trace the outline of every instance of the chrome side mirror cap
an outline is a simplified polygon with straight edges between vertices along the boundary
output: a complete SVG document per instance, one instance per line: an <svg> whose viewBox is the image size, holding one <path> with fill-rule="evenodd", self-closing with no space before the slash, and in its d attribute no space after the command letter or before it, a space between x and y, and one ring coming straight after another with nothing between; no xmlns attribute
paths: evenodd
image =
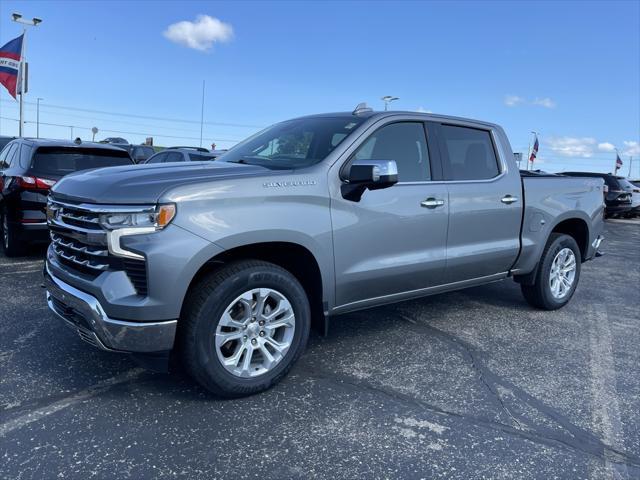
<svg viewBox="0 0 640 480"><path fill-rule="evenodd" d="M398 171L396 162L393 160L356 160L350 165L345 183L342 186L342 193L344 198L353 201L359 201L365 190L376 190L390 187L398 182Z"/></svg>

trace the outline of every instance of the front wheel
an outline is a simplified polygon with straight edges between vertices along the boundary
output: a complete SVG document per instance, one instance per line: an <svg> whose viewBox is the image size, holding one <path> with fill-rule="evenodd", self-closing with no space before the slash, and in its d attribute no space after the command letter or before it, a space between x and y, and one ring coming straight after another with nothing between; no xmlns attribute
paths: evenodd
<svg viewBox="0 0 640 480"><path fill-rule="evenodd" d="M533 285L521 285L522 293L529 304L537 308L548 310L554 310L562 307L568 303L575 291L579 280L581 268L581 255L579 247L573 237L564 234L552 233L541 257L539 267Z"/></svg>
<svg viewBox="0 0 640 480"><path fill-rule="evenodd" d="M186 299L187 304L180 322L180 346L186 369L195 380L215 394L226 397L238 397L252 394L268 389L282 379L302 353L307 343L310 327L310 307L305 291L296 278L289 272L276 265L261 261L240 261L225 266L202 279Z"/></svg>

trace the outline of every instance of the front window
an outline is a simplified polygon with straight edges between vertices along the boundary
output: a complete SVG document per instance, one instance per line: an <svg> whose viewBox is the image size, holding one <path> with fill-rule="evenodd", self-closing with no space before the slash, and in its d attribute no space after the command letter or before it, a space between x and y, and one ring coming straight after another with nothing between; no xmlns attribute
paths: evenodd
<svg viewBox="0 0 640 480"><path fill-rule="evenodd" d="M228 162L254 164L276 169L292 169L307 167L322 161L353 131L363 122L363 118L342 116L344 117L314 117L287 121L272 126L237 145L226 153L220 160Z"/></svg>

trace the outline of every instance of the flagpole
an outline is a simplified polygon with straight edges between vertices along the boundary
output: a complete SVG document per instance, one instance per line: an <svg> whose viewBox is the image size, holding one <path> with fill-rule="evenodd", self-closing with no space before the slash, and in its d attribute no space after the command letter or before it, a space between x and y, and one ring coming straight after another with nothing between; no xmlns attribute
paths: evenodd
<svg viewBox="0 0 640 480"><path fill-rule="evenodd" d="M618 167L617 163L617 159L619 158L618 150L616 147L615 151L616 153L616 157L614 161L614 171L613 175L615 176L617 173Z"/></svg>
<svg viewBox="0 0 640 480"><path fill-rule="evenodd" d="M23 31L22 48L20 60L20 91L19 114L19 137L23 137L24 114L23 103L24 92L25 84L25 67L26 39L26 27L23 27Z"/></svg>
<svg viewBox="0 0 640 480"><path fill-rule="evenodd" d="M22 137L24 132L24 117L23 98L26 92L25 91L27 85L26 74L26 39L27 27L31 26L35 27L42 22L42 18L34 17L30 20L23 19L22 15L14 12L12 15L12 20L23 25L23 32L19 70L20 97L19 106L19 136Z"/></svg>
<svg viewBox="0 0 640 480"><path fill-rule="evenodd" d="M527 172L529 169L530 158L531 152L531 138L529 135L529 140L527 157L526 162L527 160L526 167Z"/></svg>
<svg viewBox="0 0 640 480"><path fill-rule="evenodd" d="M631 177L631 169L633 157L631 156L629 156L629 166L628 179L632 178Z"/></svg>

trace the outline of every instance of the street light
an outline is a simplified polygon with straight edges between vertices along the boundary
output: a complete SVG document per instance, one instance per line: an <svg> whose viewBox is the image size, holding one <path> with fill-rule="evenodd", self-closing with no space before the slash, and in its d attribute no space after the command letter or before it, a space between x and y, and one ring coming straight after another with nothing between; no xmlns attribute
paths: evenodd
<svg viewBox="0 0 640 480"><path fill-rule="evenodd" d="M385 111L389 110L388 109L388 105L392 102L399 99L399 97L389 96L385 96L380 99L384 102L385 106Z"/></svg>
<svg viewBox="0 0 640 480"><path fill-rule="evenodd" d="M24 116L23 99L27 85L26 76L26 33L27 27L39 25L43 20L37 17L34 17L30 20L23 19L22 14L15 12L12 15L12 20L23 25L22 52L20 60L20 73L19 77L20 85L20 95L19 118L19 136L22 138L23 134Z"/></svg>
<svg viewBox="0 0 640 480"><path fill-rule="evenodd" d="M37 97L37 138L39 138L39 109L40 101L44 99L40 97Z"/></svg>

